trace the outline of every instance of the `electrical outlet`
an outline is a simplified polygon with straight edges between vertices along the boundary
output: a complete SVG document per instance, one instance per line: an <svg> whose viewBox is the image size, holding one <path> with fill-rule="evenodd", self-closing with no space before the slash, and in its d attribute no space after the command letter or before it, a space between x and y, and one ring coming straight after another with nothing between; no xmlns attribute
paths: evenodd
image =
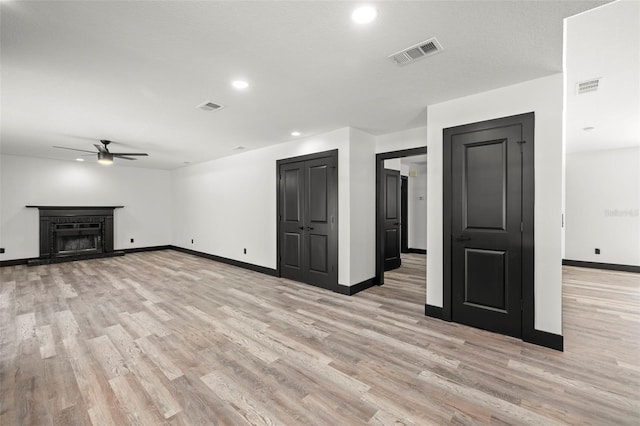
<svg viewBox="0 0 640 426"><path fill-rule="evenodd" d="M130 243L134 243L134 238L131 238L130 241Z"/></svg>
<svg viewBox="0 0 640 426"><path fill-rule="evenodd" d="M0 248L0 254L6 253L5 252L5 248Z"/></svg>
<svg viewBox="0 0 640 426"><path fill-rule="evenodd" d="M247 254L247 250L248 249L244 248L244 254Z"/></svg>
<svg viewBox="0 0 640 426"><path fill-rule="evenodd" d="M599 248L595 248L595 254L598 255L600 254L600 250Z"/></svg>

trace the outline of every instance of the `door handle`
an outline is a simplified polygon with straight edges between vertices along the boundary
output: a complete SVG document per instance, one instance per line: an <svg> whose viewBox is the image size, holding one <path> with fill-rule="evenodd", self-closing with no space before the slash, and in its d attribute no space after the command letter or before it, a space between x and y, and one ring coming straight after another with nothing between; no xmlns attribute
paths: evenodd
<svg viewBox="0 0 640 426"><path fill-rule="evenodd" d="M303 230L306 228L304 226L300 226L299 229L299 230Z"/></svg>
<svg viewBox="0 0 640 426"><path fill-rule="evenodd" d="M397 226L401 224L398 222L396 222L392 225Z"/></svg>
<svg viewBox="0 0 640 426"><path fill-rule="evenodd" d="M314 230L314 227L312 227L308 226L307 229L310 230Z"/></svg>
<svg viewBox="0 0 640 426"><path fill-rule="evenodd" d="M471 237L460 235L462 236L457 236L455 239L455 241L462 242L471 240Z"/></svg>

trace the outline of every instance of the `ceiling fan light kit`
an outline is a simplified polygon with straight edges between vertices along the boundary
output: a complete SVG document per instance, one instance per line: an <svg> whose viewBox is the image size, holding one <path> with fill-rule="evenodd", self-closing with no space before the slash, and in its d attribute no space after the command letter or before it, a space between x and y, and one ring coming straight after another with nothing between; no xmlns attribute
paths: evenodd
<svg viewBox="0 0 640 426"><path fill-rule="evenodd" d="M98 163L106 165L110 165L113 164L113 155L107 152L98 152Z"/></svg>

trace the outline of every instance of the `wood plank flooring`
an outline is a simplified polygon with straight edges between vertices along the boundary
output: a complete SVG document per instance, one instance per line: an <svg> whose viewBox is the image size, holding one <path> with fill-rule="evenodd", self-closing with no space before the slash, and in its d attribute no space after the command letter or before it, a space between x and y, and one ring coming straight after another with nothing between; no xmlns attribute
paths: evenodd
<svg viewBox="0 0 640 426"><path fill-rule="evenodd" d="M564 353L524 343L519 340L425 317L424 255L404 255L402 268L386 274L386 284L349 297L169 250L112 258L33 267L17 266L0 268L0 425L159 425L277 425L584 424L615 425L640 423L640 280L638 274L564 267Z"/></svg>

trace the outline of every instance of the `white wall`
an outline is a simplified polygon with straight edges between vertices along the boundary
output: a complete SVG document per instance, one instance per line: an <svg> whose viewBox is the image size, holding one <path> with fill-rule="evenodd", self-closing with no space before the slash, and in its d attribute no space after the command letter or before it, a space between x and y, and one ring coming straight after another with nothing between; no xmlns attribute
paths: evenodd
<svg viewBox="0 0 640 426"><path fill-rule="evenodd" d="M374 231L374 205L375 171L360 166L369 158L374 169L373 138L365 133L344 128L317 136L276 145L179 169L172 172L173 227L173 245L274 269L277 267L277 211L276 160L330 150L338 149L338 227L339 239L338 280L340 284L349 286L375 276L373 253L370 261L365 259L366 247L371 237L365 231L370 226ZM369 217L364 210L371 208ZM242 254L245 247L248 254Z"/></svg>
<svg viewBox="0 0 640 426"><path fill-rule="evenodd" d="M566 191L566 259L595 262L640 266L640 147L613 150L580 152L567 155ZM602 250L600 255L595 255L595 248Z"/></svg>
<svg viewBox="0 0 640 426"><path fill-rule="evenodd" d="M5 254L0 254L0 260L35 258L39 257L39 209L27 209L25 205L50 205L91 206L124 205L124 209L116 209L114 213L114 245L116 249L169 245L171 240L170 219L171 204L169 195L170 175L169 171L101 165L94 162L61 161L17 156L1 155L0 160L0 246L6 249ZM134 237L134 244L128 241Z"/></svg>
<svg viewBox="0 0 640 426"><path fill-rule="evenodd" d="M407 175L403 173L402 172L402 168L403 169L401 162L401 158L393 158L389 159L385 159L384 162L383 167L386 169L399 171L402 175Z"/></svg>
<svg viewBox="0 0 640 426"><path fill-rule="evenodd" d="M423 126L407 130L377 136L375 154L415 148L427 146L427 126Z"/></svg>
<svg viewBox="0 0 640 426"><path fill-rule="evenodd" d="M427 234L426 228L427 224L427 169L425 165L410 165L410 172L415 172L415 176L408 175L408 248L427 250L426 238Z"/></svg>
<svg viewBox="0 0 640 426"><path fill-rule="evenodd" d="M351 234L350 249L350 285L356 284L375 277L375 260L376 204L375 183L376 175L375 152L375 137L364 132L354 129L350 129L350 230Z"/></svg>
<svg viewBox="0 0 640 426"><path fill-rule="evenodd" d="M627 265L640 265L640 229L638 213L640 193L639 156L640 148L640 1L616 1L566 19L565 24L565 88L566 176L565 259ZM576 95L576 83L593 78L601 78L598 91ZM594 253L596 247L601 249L600 256ZM585 132L584 127L593 127Z"/></svg>
<svg viewBox="0 0 640 426"><path fill-rule="evenodd" d="M535 298L535 329L562 335L561 243L562 175L562 129L563 79L561 73L546 77L434 105L427 106L428 140L427 217L427 250L429 254L429 266L427 270L427 304L443 307L443 219L442 215L443 193L443 143L442 132L444 128L535 111L535 218L534 222L535 242L534 294Z"/></svg>

